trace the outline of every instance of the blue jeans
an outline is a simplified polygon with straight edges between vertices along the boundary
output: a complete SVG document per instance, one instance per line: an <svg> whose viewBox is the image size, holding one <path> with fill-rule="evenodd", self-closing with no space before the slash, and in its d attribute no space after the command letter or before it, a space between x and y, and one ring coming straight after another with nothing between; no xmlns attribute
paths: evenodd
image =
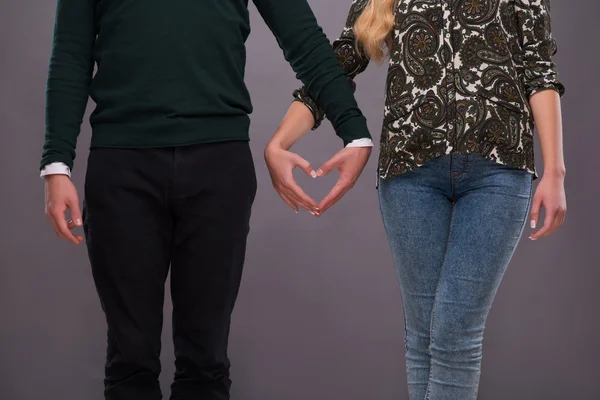
<svg viewBox="0 0 600 400"><path fill-rule="evenodd" d="M410 400L476 400L481 368L483 334L486 320L495 295L523 231L530 204L532 187L532 175L526 171L502 165L477 155L449 155L431 161L413 171L379 182L379 197L383 219L398 275L404 308L407 375Z"/></svg>

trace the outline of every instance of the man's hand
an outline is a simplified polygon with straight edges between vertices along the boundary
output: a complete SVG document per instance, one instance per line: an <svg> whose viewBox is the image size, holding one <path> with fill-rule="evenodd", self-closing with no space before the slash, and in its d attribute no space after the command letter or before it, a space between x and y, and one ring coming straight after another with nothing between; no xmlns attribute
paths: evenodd
<svg viewBox="0 0 600 400"><path fill-rule="evenodd" d="M68 176L57 174L44 177L45 183L45 209L46 215L53 227L58 237L78 245L85 239L80 235L74 235L71 231L73 228L82 226L82 216L79 205L79 198L75 187ZM65 214L68 208L71 219L67 221Z"/></svg>
<svg viewBox="0 0 600 400"><path fill-rule="evenodd" d="M325 198L319 204L320 211L319 215L323 213L337 202L352 188L362 172L368 160L373 147L353 147L342 149L337 153L317 171L317 176L324 176L330 173L334 169L340 170L340 176L336 184Z"/></svg>
<svg viewBox="0 0 600 400"><path fill-rule="evenodd" d="M270 143L265 150L264 156L271 178L273 186L282 199L297 213L300 206L315 215L319 215L320 211L316 202L304 192L296 182L293 176L293 170L298 166L309 176L316 178L317 174L312 168L310 163L298 155L287 150L275 143Z"/></svg>

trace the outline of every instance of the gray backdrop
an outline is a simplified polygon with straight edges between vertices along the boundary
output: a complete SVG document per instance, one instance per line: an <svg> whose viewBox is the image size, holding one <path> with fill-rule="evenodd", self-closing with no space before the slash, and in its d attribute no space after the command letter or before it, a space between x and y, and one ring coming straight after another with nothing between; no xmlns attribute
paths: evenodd
<svg viewBox="0 0 600 400"><path fill-rule="evenodd" d="M305 212L295 215L272 190L261 152L290 103L292 90L298 86L276 43L252 5L253 32L248 43L249 54L247 80L255 106L251 135L259 182L244 280L234 316L230 348L233 365L233 398L239 400L371 399L394 400L406 398L400 295L380 217L375 188L375 153L355 189L319 221ZM56 239L43 214L43 183L37 176L43 133L44 90L56 1L40 0L2 1L0 7L0 113L2 148L0 159L2 225L0 295L0 398L6 400L36 399L101 400L106 325L94 289L84 246L77 247ZM600 109L598 75L598 19L600 4L597 0L553 1L554 33L559 42L558 64L568 91L564 101L564 114L569 212L566 225L559 233L536 243L523 239L495 302L486 334L480 398L485 400L566 399L591 400L600 398L599 357L600 322L596 315L599 298L598 228L600 217L597 205L600 138L597 133ZM377 139L382 119L385 68L372 65L358 80L357 96ZM318 166L341 146L328 122L294 148ZM310 0L330 39L340 33L351 0ZM73 180L82 189L90 130L85 120ZM171 328L165 326L162 385L166 391L173 371ZM318 181L300 178L308 193L322 197L334 181L334 177Z"/></svg>

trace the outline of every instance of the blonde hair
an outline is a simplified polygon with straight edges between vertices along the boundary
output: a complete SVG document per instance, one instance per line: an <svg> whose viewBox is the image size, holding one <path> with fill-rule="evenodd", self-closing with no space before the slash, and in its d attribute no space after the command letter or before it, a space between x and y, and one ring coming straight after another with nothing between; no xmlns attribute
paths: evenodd
<svg viewBox="0 0 600 400"><path fill-rule="evenodd" d="M388 55L390 48L391 36L394 25L394 8L397 0L366 0L369 1L356 21L354 25L354 31L357 42L369 58L377 62L383 62Z"/></svg>

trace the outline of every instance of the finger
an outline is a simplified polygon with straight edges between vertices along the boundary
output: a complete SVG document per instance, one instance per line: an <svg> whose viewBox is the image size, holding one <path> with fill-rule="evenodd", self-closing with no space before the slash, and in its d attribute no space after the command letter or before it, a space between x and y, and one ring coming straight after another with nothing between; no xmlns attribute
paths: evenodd
<svg viewBox="0 0 600 400"><path fill-rule="evenodd" d="M286 194L287 194L290 199L300 206L306 209L311 212L318 212L319 208L317 202L305 193L299 185L293 180L288 181L285 186L287 190Z"/></svg>
<svg viewBox="0 0 600 400"><path fill-rule="evenodd" d="M56 220L57 226L60 233L60 237L72 243L77 245L81 243L80 237L75 236L71 231L68 226L67 221L63 218L64 219L60 219Z"/></svg>
<svg viewBox="0 0 600 400"><path fill-rule="evenodd" d="M57 236L61 238L66 240L60 228L59 222L58 221L62 219L64 220L64 211L61 210L56 208L52 208L48 213L47 216Z"/></svg>
<svg viewBox="0 0 600 400"><path fill-rule="evenodd" d="M58 225L53 217L49 216L48 218L57 237L64 239L64 237L62 237L62 235L58 226Z"/></svg>
<svg viewBox="0 0 600 400"><path fill-rule="evenodd" d="M70 215L71 219L70 219L75 227L79 227L82 226L82 215L79 204L79 201L77 197L73 197L75 198L69 198L66 202L70 212Z"/></svg>
<svg viewBox="0 0 600 400"><path fill-rule="evenodd" d="M62 212L59 210L54 210L52 213L53 225L58 236L65 240L66 240L75 244L79 244L80 240L75 237L72 233L68 226L67 222L64 215L64 211Z"/></svg>
<svg viewBox="0 0 600 400"><path fill-rule="evenodd" d="M305 172L305 173L313 178L317 178L317 174L312 167L311 163L306 160L300 156L296 154L294 157L294 160L297 166Z"/></svg>
<svg viewBox="0 0 600 400"><path fill-rule="evenodd" d="M71 219L70 219L72 227L70 225L68 230L72 230L74 228L83 226L82 219L82 215L81 210L79 204L79 200L77 196L74 197L67 199L67 205L69 208ZM84 239L83 236L76 234L72 235L77 239L77 244L81 243Z"/></svg>
<svg viewBox="0 0 600 400"><path fill-rule="evenodd" d="M350 186L339 179L336 184L328 194L321 202L319 205L321 214L327 210L343 197L344 194L349 190Z"/></svg>
<svg viewBox="0 0 600 400"><path fill-rule="evenodd" d="M339 153L335 155L329 160L322 165L317 171L317 176L319 177L328 175L329 173L339 166L339 163L341 159L339 155Z"/></svg>
<svg viewBox="0 0 600 400"><path fill-rule="evenodd" d="M293 203L297 204L300 208L304 209L314 215L319 213L320 209L315 205L308 203L301 198L296 195L295 193L290 190L289 189L286 193L288 197Z"/></svg>
<svg viewBox="0 0 600 400"><path fill-rule="evenodd" d="M278 191L278 193L284 202L297 213L299 212L298 207L294 202L290 200L290 199L287 195L283 193Z"/></svg>
<svg viewBox="0 0 600 400"><path fill-rule="evenodd" d="M543 227L539 230L533 233L530 237L530 239L535 240L541 238L550 234L555 231L555 220L557 216L557 209L546 209L546 214L544 219L544 223Z"/></svg>
<svg viewBox="0 0 600 400"><path fill-rule="evenodd" d="M334 206L337 202L341 200L349 190L343 190L339 195L332 199L326 207L326 210ZM320 212L323 213L323 212L324 211ZM318 216L320 216L319 214Z"/></svg>
<svg viewBox="0 0 600 400"><path fill-rule="evenodd" d="M555 230L557 230L563 226L566 216L566 210L561 208L560 207L557 213L557 217L555 221L556 225L555 226Z"/></svg>
<svg viewBox="0 0 600 400"><path fill-rule="evenodd" d="M532 203L530 214L530 226L533 230L534 229L536 228L539 221L539 216L542 203L542 197L534 196Z"/></svg>
<svg viewBox="0 0 600 400"><path fill-rule="evenodd" d="M78 223L72 219L68 219L67 222L68 229L72 231L72 230L81 226L82 225L81 221ZM84 241L84 237L82 235L74 234L73 234L76 239L77 237L78 242L80 243Z"/></svg>

